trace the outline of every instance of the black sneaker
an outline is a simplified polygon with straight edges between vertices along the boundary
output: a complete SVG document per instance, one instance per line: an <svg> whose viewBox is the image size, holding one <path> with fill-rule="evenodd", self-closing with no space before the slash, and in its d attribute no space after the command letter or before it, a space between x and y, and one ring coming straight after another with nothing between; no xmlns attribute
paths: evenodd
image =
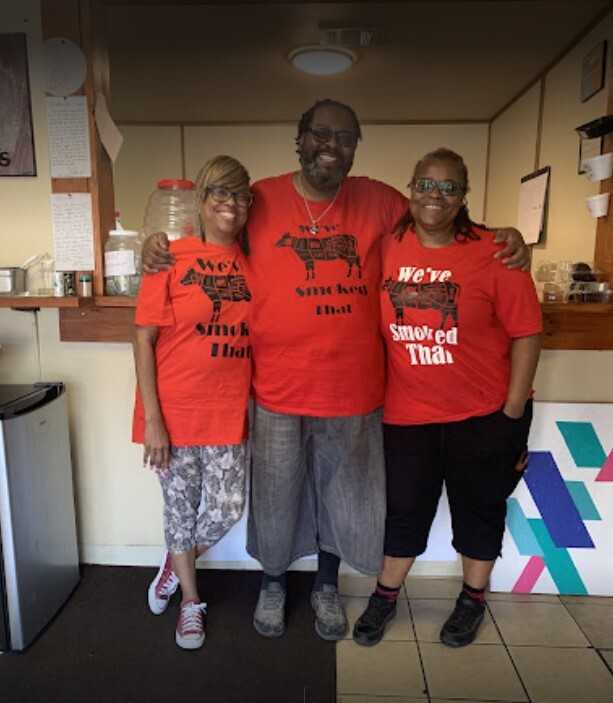
<svg viewBox="0 0 613 703"><path fill-rule="evenodd" d="M387 598L374 592L370 597L368 606L364 612L356 622L353 631L353 638L356 643L365 646L371 646L377 644L383 637L386 624L396 616L396 601L391 602Z"/></svg>
<svg viewBox="0 0 613 703"><path fill-rule="evenodd" d="M440 633L440 641L444 644L451 647L461 647L470 644L475 638L480 625L483 620L485 612L485 606L479 602L461 593L456 602L455 609L445 623Z"/></svg>

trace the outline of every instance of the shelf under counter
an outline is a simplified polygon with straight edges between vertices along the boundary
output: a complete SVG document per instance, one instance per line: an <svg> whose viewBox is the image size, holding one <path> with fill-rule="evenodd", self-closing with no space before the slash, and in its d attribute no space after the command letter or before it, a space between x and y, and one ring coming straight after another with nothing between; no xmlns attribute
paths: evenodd
<svg viewBox="0 0 613 703"><path fill-rule="evenodd" d="M137 296L94 296L92 306L87 309L68 309L60 310L60 340L67 342L118 342L133 343L135 312Z"/></svg>
<svg viewBox="0 0 613 703"><path fill-rule="evenodd" d="M66 342L121 342L132 343L134 333L135 299L132 299L132 304L125 300L121 305L114 304L117 300L113 297L113 304L106 305L106 297L94 298L94 305L89 308L73 309L69 308L59 309L60 340ZM104 300L104 304L99 303Z"/></svg>
<svg viewBox="0 0 613 703"><path fill-rule="evenodd" d="M0 308L11 308L15 310L33 310L43 308L79 308L90 307L95 303L91 297L66 296L60 297L50 296L12 295L0 294Z"/></svg>
<svg viewBox="0 0 613 703"><path fill-rule="evenodd" d="M613 350L613 304L582 303L542 303L544 326L543 349L576 350ZM125 297L97 296L90 300L89 307L61 307L59 312L60 320L60 340L68 342L133 342L133 334L136 297Z"/></svg>

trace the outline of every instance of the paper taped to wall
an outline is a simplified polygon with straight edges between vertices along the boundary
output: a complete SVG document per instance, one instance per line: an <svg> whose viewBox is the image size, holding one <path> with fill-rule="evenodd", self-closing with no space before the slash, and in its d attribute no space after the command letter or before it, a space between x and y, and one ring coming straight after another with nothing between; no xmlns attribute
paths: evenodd
<svg viewBox="0 0 613 703"><path fill-rule="evenodd" d="M522 178L520 187L517 222L517 227L524 237L526 244L537 244L544 229L550 167L546 167Z"/></svg>

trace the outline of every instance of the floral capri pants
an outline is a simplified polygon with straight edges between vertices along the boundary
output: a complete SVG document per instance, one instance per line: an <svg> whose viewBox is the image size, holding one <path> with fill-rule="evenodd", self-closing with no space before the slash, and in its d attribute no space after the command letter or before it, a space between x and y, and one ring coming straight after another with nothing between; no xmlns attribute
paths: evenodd
<svg viewBox="0 0 613 703"><path fill-rule="evenodd" d="M249 459L248 442L234 445L171 447L170 468L165 472L158 472L164 499L164 530L167 549L173 553L187 552L199 544L209 548L218 542L242 516L245 499L245 485L246 467Z"/></svg>

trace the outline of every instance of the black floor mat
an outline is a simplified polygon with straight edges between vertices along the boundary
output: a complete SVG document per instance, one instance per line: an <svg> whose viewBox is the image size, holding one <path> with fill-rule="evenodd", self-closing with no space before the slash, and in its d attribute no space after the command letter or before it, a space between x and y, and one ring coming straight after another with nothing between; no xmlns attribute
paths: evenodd
<svg viewBox="0 0 613 703"><path fill-rule="evenodd" d="M313 574L292 571L288 575L288 627L284 636L276 640L267 640L256 633L251 622L260 582L260 573L247 571L198 570L198 581L201 597L208 602L207 639L201 651L182 651L173 641L179 606L178 594L164 615L154 616L149 612L146 597L148 584L157 571L152 568L84 566L80 584L68 602L44 632L23 652L8 652L0 657L0 702L12 703L334 703L336 696L334 644L322 641L313 630L314 614L309 603Z"/></svg>

